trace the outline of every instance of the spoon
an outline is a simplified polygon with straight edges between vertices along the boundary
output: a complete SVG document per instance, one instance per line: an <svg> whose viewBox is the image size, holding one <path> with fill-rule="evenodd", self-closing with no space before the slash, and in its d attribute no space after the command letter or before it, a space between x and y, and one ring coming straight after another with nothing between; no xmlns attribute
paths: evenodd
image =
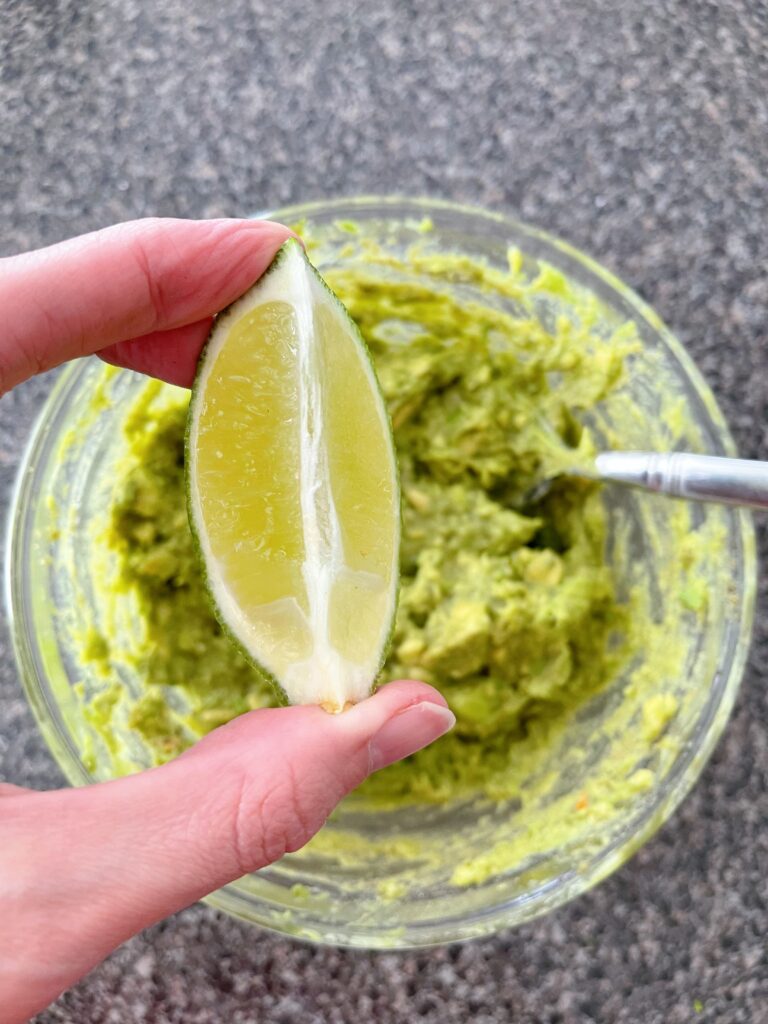
<svg viewBox="0 0 768 1024"><path fill-rule="evenodd" d="M707 501L756 508L768 508L768 462L679 452L661 453L630 451L613 451L598 454L594 461L594 472L581 468L568 469L535 485L525 496L525 504L534 504L542 500L549 492L555 481L564 477L574 477L633 487L674 497L698 501Z"/></svg>

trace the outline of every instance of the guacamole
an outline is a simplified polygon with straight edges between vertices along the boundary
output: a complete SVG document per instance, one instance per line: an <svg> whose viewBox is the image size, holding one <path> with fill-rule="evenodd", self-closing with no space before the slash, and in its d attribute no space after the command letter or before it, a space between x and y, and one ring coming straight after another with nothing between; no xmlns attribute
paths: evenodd
<svg viewBox="0 0 768 1024"><path fill-rule="evenodd" d="M441 689L457 717L456 729L431 747L369 779L359 796L382 803L446 802L477 793L496 800L518 795L523 748L546 744L548 732L614 678L633 653L627 606L605 561L606 517L597 487L563 477L541 501L531 498L532 485L567 466L585 462L595 446L582 417L621 383L626 358L638 346L633 332L619 331L609 344L601 343L585 328L561 319L549 328L498 299L518 297L513 266L507 276L460 256L412 254L401 262L391 258L327 271L326 278L356 320L369 347L391 415L402 481L401 590L392 647L379 682L405 677L426 680ZM117 560L119 586L134 595L145 636L132 658L143 691L135 698L125 693L128 726L143 739L157 763L174 756L204 733L247 710L276 702L275 693L221 632L209 604L187 521L183 477L186 401L154 402L162 385L151 382L125 422L126 467L113 499L106 542ZM85 658L110 662L110 638L89 642ZM432 276L411 280L405 273L422 259ZM116 704L102 701L90 718L104 728L101 716ZM472 283L473 298L463 297L457 283ZM544 286L559 287L551 275Z"/></svg>
<svg viewBox="0 0 768 1024"><path fill-rule="evenodd" d="M588 467L596 447L711 450L711 437L696 403L703 402L720 422L711 394L682 383L676 355L638 338L659 325L647 309L627 323L622 304L570 280L532 255L487 248L485 237L458 241L494 260L452 251L454 235L425 221L396 221L384 215L364 223L316 221L297 226L315 263L360 326L374 360L391 414L402 482L401 592L396 627L381 681L404 676L430 680L444 693L457 716L457 728L429 748L377 774L341 804L307 847L233 886L238 900L255 898L262 923L315 940L346 934L347 913L386 932L380 944L402 945L405 921L478 916L488 905L543 891L556 879L602 876L623 861L668 814L686 747L705 725L741 598L732 555L733 512L560 477L543 498L534 486L574 465ZM184 499L183 444L188 392L94 363L80 369L82 402L74 403L55 451L56 472L41 505L37 564L56 627L40 646L54 700L80 762L75 781L112 779L169 759L236 714L277 702L276 694L221 633L211 610L189 531Z"/></svg>

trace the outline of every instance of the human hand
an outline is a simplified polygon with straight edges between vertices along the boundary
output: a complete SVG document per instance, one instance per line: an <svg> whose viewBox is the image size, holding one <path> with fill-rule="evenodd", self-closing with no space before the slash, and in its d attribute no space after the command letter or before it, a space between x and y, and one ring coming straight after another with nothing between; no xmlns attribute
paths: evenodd
<svg viewBox="0 0 768 1024"><path fill-rule="evenodd" d="M28 376L53 368L67 360L97 352L105 360L183 386L191 386L198 357L215 314L241 295L266 269L282 243L293 234L287 227L267 221L226 219L195 221L156 218L124 223L22 255L0 259L0 306L6 313L0 345L0 395Z"/></svg>
<svg viewBox="0 0 768 1024"><path fill-rule="evenodd" d="M39 793L0 783L0 1002L3 1024L17 1024L42 1008L132 934L249 871L255 870L306 844L341 798L372 773L428 744L452 727L454 718L439 693L424 683L397 681L342 715L332 716L313 706L253 711L216 730L170 764L136 775L83 788ZM263 272L290 231L271 222L153 220L121 225L37 252L0 260L0 304L9 313L0 342L0 391L68 359L96 352L109 361L189 386L214 313L239 296Z"/></svg>

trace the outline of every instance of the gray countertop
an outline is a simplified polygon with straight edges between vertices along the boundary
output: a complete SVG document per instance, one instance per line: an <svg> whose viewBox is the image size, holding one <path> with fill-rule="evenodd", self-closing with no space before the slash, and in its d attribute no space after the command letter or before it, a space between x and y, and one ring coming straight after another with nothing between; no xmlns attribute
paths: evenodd
<svg viewBox="0 0 768 1024"><path fill-rule="evenodd" d="M198 217L241 214L293 200L376 191L428 194L492 206L560 234L611 267L653 304L695 356L724 407L744 455L768 459L768 9L762 0L615 1L401 0L251 1L60 0L56 4L0 0L0 254L8 254L123 219L152 214ZM131 941L38 1018L39 1023L201 1022L463 1022L679 1024L692 1021L756 1023L768 1017L768 616L763 601L748 671L732 722L695 790L671 821L631 862L596 890L544 920L490 940L420 953L375 955L311 948L265 934L202 906L194 906ZM0 775L42 789L62 782L20 693L4 626L0 635ZM0 402L0 494L6 503L24 439L51 381L41 377Z"/></svg>

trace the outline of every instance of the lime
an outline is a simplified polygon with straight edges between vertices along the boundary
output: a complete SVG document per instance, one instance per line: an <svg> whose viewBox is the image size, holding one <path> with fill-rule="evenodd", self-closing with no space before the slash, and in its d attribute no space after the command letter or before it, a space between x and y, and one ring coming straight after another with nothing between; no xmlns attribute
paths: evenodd
<svg viewBox="0 0 768 1024"><path fill-rule="evenodd" d="M292 239L284 244L262 279L217 318L200 361L189 410L186 465L190 521L220 621L256 665L277 683L291 703L317 703L334 712L366 697L383 662L395 612L398 579L399 487L390 423L365 344L349 314L308 261L301 246Z"/></svg>

